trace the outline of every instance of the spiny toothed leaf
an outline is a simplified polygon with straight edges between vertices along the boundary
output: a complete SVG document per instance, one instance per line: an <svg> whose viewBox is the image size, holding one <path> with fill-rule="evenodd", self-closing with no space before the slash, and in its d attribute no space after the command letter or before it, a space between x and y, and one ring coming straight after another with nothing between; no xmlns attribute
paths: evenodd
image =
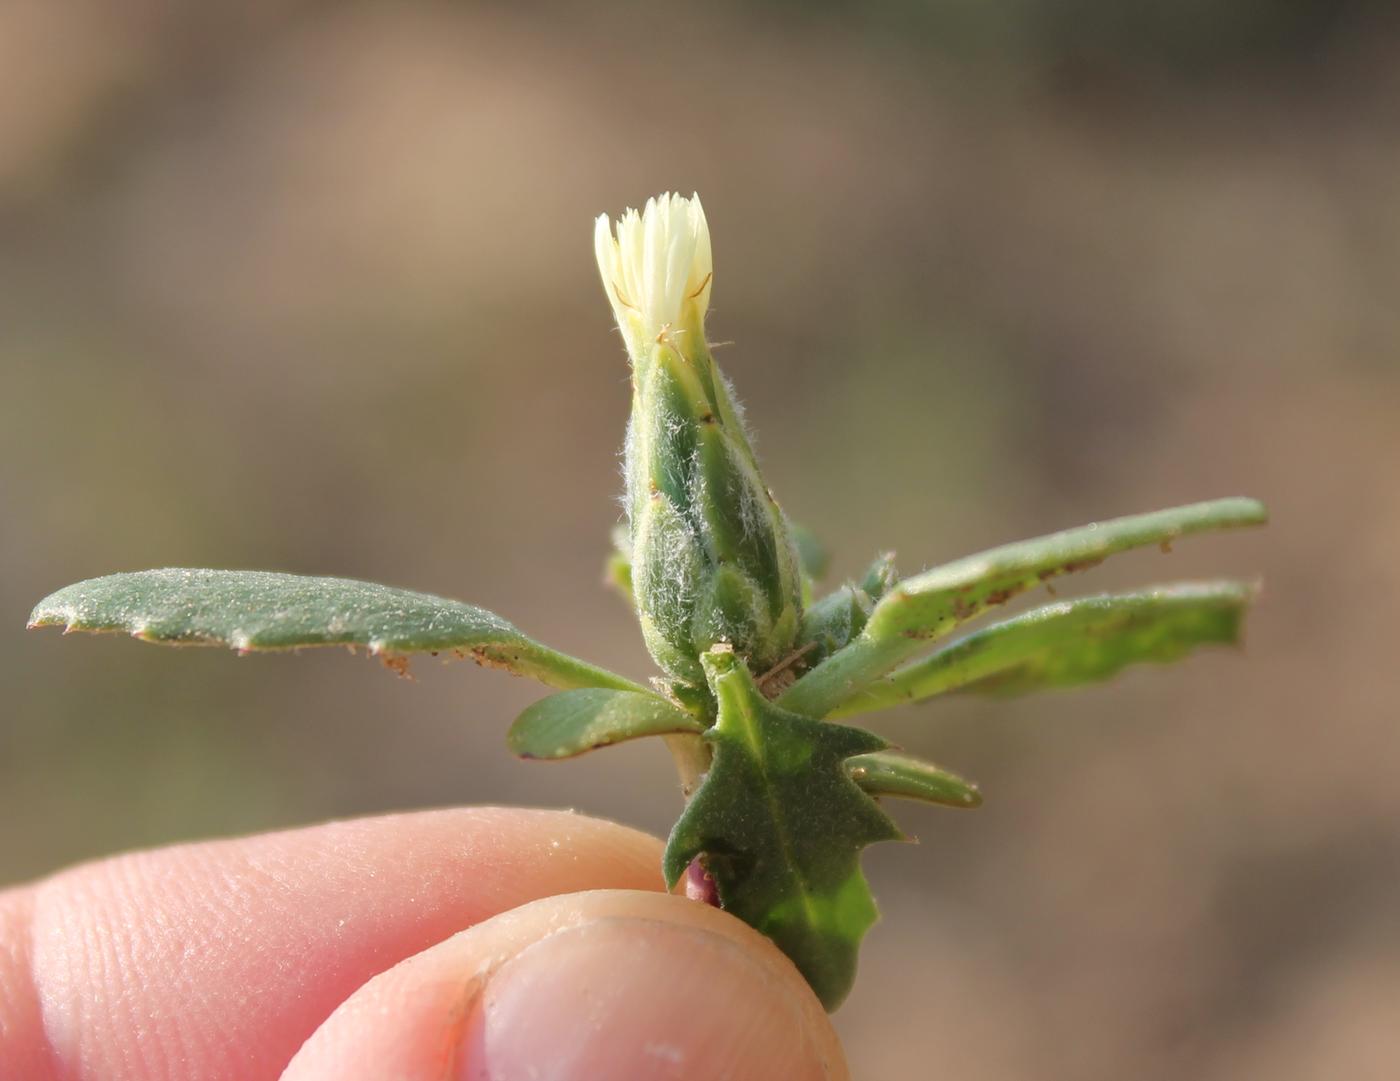
<svg viewBox="0 0 1400 1081"><path fill-rule="evenodd" d="M507 739L510 749L521 758L561 759L620 742L646 736L703 732L705 726L693 716L657 695L651 693L590 688L567 691L549 696L528 707L511 726Z"/></svg>
<svg viewBox="0 0 1400 1081"><path fill-rule="evenodd" d="M718 700L718 720L705 736L715 753L711 768L671 833L663 862L668 883L673 887L693 859L703 854L705 866L716 882L722 906L772 939L794 962L827 1008L834 1009L844 998L853 982L860 939L877 917L876 907L858 863L861 849L877 841L902 839L898 828L848 774L846 759L885 748L884 741L866 731L812 720L781 710L762 697L745 665L732 653L717 649L704 655L706 674Z"/></svg>
<svg viewBox="0 0 1400 1081"><path fill-rule="evenodd" d="M1237 581L1172 584L1129 593L1108 594L1050 604L970 634L927 658L904 667L872 683L831 712L831 717L844 717L918 701L952 691L1019 694L1107 679L1132 663L1175 661L1199 646L1235 644L1239 640L1244 614L1254 594L1252 588Z"/></svg>
<svg viewBox="0 0 1400 1081"><path fill-rule="evenodd" d="M845 762L848 774L866 792L874 796L892 796L960 808L974 808L981 805L982 799L978 786L934 764L897 751L885 750L854 756Z"/></svg>
<svg viewBox="0 0 1400 1081"><path fill-rule="evenodd" d="M340 644L363 647L386 658L418 653L453 653L561 688L598 687L647 692L625 678L559 652L529 638L502 617L472 605L427 594L354 580L253 571L165 569L104 576L65 587L39 603L30 617L30 627L61 625L68 631L125 632L146 641L174 645L226 646L245 652Z"/></svg>
<svg viewBox="0 0 1400 1081"><path fill-rule="evenodd" d="M822 716L938 638L988 609L1059 575L1095 566L1112 554L1147 545L1166 545L1190 533L1262 524L1268 517L1262 504L1247 498L1228 498L1102 522L988 550L902 580L878 602L861 635L796 682L778 701L783 707L815 718Z"/></svg>

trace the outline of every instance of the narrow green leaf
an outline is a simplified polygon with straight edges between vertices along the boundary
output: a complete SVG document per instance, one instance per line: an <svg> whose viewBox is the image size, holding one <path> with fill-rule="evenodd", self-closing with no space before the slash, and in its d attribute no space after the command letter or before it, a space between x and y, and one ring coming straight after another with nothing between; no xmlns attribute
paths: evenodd
<svg viewBox="0 0 1400 1081"><path fill-rule="evenodd" d="M145 641L176 645L228 646L243 653L337 644L363 647L389 659L415 653L453 653L561 688L602 687L648 693L632 681L537 643L499 616L475 606L427 594L346 579L250 571L167 569L106 576L69 585L39 603L30 617L29 627L59 625L70 631L125 632Z"/></svg>
<svg viewBox="0 0 1400 1081"><path fill-rule="evenodd" d="M1236 644L1253 590L1242 582L1220 581L1176 584L1129 593L1102 595L1050 604L973 633L926 658L871 683L830 713L835 719L918 701L952 691L1017 694L1108 679L1128 665L1144 662L1170 663L1202 645Z"/></svg>
<svg viewBox="0 0 1400 1081"><path fill-rule="evenodd" d="M859 942L878 914L859 865L859 851L872 842L902 838L896 826L851 778L844 763L853 756L883 749L885 741L860 729L819 722L781 710L761 696L743 662L718 647L702 657L719 704L718 721L705 735L715 751L712 766L671 833L663 862L667 881L673 886L694 858L701 855L717 886L722 906L770 937L793 961L828 1009L836 1008L853 982Z"/></svg>
<svg viewBox="0 0 1400 1081"><path fill-rule="evenodd" d="M1060 575L1094 566L1110 555L1133 548L1156 544L1166 547L1177 538L1197 532L1262 524L1268 517L1262 504L1247 498L1230 498L1107 521L995 548L902 580L875 607L862 634L795 683L778 701L785 709L820 718L867 685L966 621L1028 589Z"/></svg>
<svg viewBox="0 0 1400 1081"><path fill-rule="evenodd" d="M690 714L655 694L594 688L567 691L549 696L531 705L512 724L507 737L508 747L519 757L536 759L561 759L620 742L646 736L704 732L704 725Z"/></svg>
<svg viewBox="0 0 1400 1081"><path fill-rule="evenodd" d="M982 798L977 785L931 763L897 751L885 750L850 757L845 763L848 774L864 791L873 796L893 796L960 808L974 808L981 805Z"/></svg>
<svg viewBox="0 0 1400 1081"><path fill-rule="evenodd" d="M992 549L903 580L882 600L867 625L871 637L888 638L898 635L934 639L986 609L1059 575L1095 566L1114 553L1149 545L1166 545L1189 533L1260 524L1267 520L1263 506L1254 500L1236 498L1214 501L1102 522Z"/></svg>

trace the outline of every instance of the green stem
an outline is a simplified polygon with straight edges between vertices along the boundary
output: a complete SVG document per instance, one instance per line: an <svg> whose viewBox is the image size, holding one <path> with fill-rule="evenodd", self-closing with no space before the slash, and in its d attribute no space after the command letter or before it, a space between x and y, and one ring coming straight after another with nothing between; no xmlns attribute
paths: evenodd
<svg viewBox="0 0 1400 1081"><path fill-rule="evenodd" d="M675 734L664 737L666 744L674 759L683 795L687 802L699 787L711 764L712 755L710 749L701 736L688 734Z"/></svg>
<svg viewBox="0 0 1400 1081"><path fill-rule="evenodd" d="M838 705L924 647L924 643L904 638L877 640L863 633L798 681L775 701L778 706L791 712L817 719L823 718Z"/></svg>

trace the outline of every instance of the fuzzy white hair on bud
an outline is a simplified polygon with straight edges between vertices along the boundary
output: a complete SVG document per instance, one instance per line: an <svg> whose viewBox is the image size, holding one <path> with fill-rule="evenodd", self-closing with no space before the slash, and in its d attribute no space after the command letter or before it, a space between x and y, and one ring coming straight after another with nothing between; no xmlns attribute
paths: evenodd
<svg viewBox="0 0 1400 1081"><path fill-rule="evenodd" d="M698 195L689 198L669 193L650 198L641 212L630 208L613 224L605 213L595 222L595 252L603 284L630 354L637 359L655 342L674 335L702 334L712 281L712 257L709 230Z"/></svg>

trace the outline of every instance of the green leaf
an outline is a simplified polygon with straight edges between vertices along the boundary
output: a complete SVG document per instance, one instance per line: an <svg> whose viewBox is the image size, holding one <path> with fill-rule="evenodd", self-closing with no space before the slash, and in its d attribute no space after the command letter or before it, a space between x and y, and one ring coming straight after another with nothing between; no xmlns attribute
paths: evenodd
<svg viewBox="0 0 1400 1081"><path fill-rule="evenodd" d="M814 721L778 708L762 697L742 661L718 646L702 658L719 705L718 720L705 736L715 752L711 768L671 833L663 862L667 881L673 887L693 859L703 854L705 866L716 882L722 906L772 939L795 963L829 1011L840 1004L853 982L860 939L878 916L859 864L859 852L869 843L903 838L896 826L847 774L846 759L885 748L884 741L863 730Z"/></svg>
<svg viewBox="0 0 1400 1081"><path fill-rule="evenodd" d="M704 725L693 716L657 695L649 693L591 688L567 691L544 698L526 709L511 726L507 738L510 749L521 758L546 759L567 758L616 743L645 736L704 732Z"/></svg>
<svg viewBox="0 0 1400 1081"><path fill-rule="evenodd" d="M1167 545L1184 535L1201 531L1259 524L1267 520L1263 506L1249 499L1226 499L1108 521L999 547L905 579L884 598L869 620L870 634L882 638L901 634L934 639L989 607L1057 576L1097 565L1112 554L1146 545Z"/></svg>
<svg viewBox="0 0 1400 1081"><path fill-rule="evenodd" d="M29 627L59 625L70 631L125 632L146 641L176 645L228 646L242 653L336 644L363 647L388 659L416 653L453 653L561 688L602 687L647 693L630 680L539 644L496 614L471 605L427 594L346 579L250 571L165 569L106 576L69 585L40 602L30 617Z"/></svg>
<svg viewBox="0 0 1400 1081"><path fill-rule="evenodd" d="M804 663L814 665L846 645L862 630L873 606L870 597L858 587L847 583L805 607L799 638L804 651L802 659Z"/></svg>
<svg viewBox="0 0 1400 1081"><path fill-rule="evenodd" d="M1237 643L1253 589L1237 581L1174 584L1130 593L1103 595L1054 603L975 632L923 660L904 667L866 687L831 712L831 717L844 717L914 702L952 691L1018 694L1056 687L1066 687L1109 678L1131 663L1175 661L1201 645Z"/></svg>
<svg viewBox="0 0 1400 1081"><path fill-rule="evenodd" d="M812 717L822 717L857 692L956 627L1028 589L1063 574L1095 566L1114 553L1153 544L1167 547L1177 538L1197 532L1262 524L1268 517L1263 505L1251 499L1230 498L1106 521L988 550L902 580L878 602L862 634L800 679L777 700L784 708Z"/></svg>
<svg viewBox="0 0 1400 1081"><path fill-rule="evenodd" d="M604 581L621 595L631 609L635 610L636 603L633 587L629 532L626 525L619 523L611 532L612 549L605 564Z"/></svg>
<svg viewBox="0 0 1400 1081"><path fill-rule="evenodd" d="M898 583L899 575L895 566L893 552L886 552L876 557L863 574L859 586L873 601L878 601Z"/></svg>
<svg viewBox="0 0 1400 1081"><path fill-rule="evenodd" d="M814 532L799 523L789 521L789 527L798 552L799 560L803 571L811 581L820 581L825 575L829 566L829 553Z"/></svg>
<svg viewBox="0 0 1400 1081"><path fill-rule="evenodd" d="M621 552L613 552L609 556L605 565L605 582L613 588L627 603L630 609L635 607L635 598L633 589L631 560Z"/></svg>
<svg viewBox="0 0 1400 1081"><path fill-rule="evenodd" d="M899 580L893 562L893 553L886 553L876 558L864 573L859 584L849 581L823 597L805 606L799 637L802 666L812 667L847 644L863 630L876 602Z"/></svg>
<svg viewBox="0 0 1400 1081"><path fill-rule="evenodd" d="M864 791L873 796L893 796L960 808L974 808L981 805L982 797L976 785L934 764L897 751L885 750L855 756L846 760L845 766L849 775Z"/></svg>

